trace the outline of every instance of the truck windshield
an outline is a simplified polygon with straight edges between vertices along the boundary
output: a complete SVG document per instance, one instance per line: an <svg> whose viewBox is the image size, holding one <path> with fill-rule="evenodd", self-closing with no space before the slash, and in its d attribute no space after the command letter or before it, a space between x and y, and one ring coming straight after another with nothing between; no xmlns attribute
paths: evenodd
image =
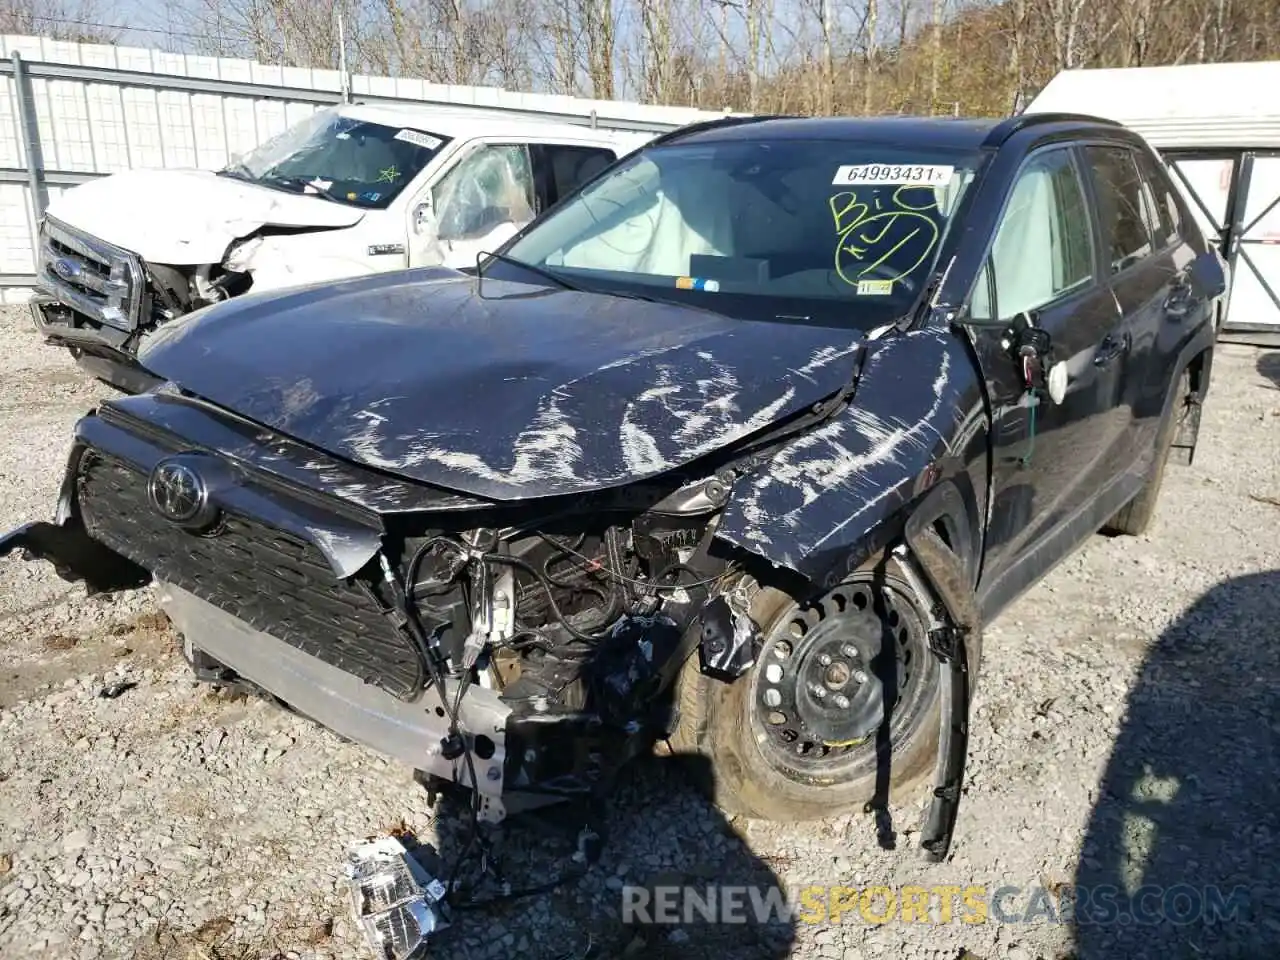
<svg viewBox="0 0 1280 960"><path fill-rule="evenodd" d="M692 302L722 312L750 317L817 315L850 322L883 323L886 314L908 311L928 281L952 213L980 163L980 156L930 147L822 140L726 141L659 146L637 153L537 223L503 253L564 280L567 285Z"/></svg>
<svg viewBox="0 0 1280 960"><path fill-rule="evenodd" d="M278 189L321 196L334 201L365 208L385 209L450 139L414 128L388 126L343 115L327 108L255 148L244 157L218 173Z"/></svg>

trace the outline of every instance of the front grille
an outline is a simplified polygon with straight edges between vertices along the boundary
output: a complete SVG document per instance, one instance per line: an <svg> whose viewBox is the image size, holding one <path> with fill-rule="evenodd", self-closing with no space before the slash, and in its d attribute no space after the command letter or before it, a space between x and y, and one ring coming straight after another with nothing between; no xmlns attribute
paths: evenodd
<svg viewBox="0 0 1280 960"><path fill-rule="evenodd" d="M137 255L77 230L52 218L46 218L41 226L37 270L38 283L41 288L68 306L97 323L128 331L135 329L140 319L143 288L143 271Z"/></svg>
<svg viewBox="0 0 1280 960"><path fill-rule="evenodd" d="M411 697L419 687L419 662L411 642L392 625L373 598L354 586L336 579L322 554L310 543L250 518L225 513L215 535L197 536L169 523L153 510L146 495L146 477L122 462L87 450L79 467L78 498L85 525L91 535L162 579L186 590L268 634L405 700Z"/></svg>

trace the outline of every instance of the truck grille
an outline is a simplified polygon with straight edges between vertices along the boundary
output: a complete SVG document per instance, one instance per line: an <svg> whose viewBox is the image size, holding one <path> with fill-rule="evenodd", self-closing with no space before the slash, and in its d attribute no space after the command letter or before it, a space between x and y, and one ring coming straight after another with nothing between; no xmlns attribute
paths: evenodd
<svg viewBox="0 0 1280 960"><path fill-rule="evenodd" d="M135 330L140 320L144 278L140 259L133 253L90 236L47 216L41 226L38 254L37 283L42 290L96 323L127 331Z"/></svg>
<svg viewBox="0 0 1280 960"><path fill-rule="evenodd" d="M410 699L420 687L419 661L411 642L394 627L373 599L356 587L336 579L324 557L312 544L247 517L226 513L216 535L197 536L169 523L153 510L146 495L147 477L122 462L90 450L82 457L77 496L87 531L95 538L163 579L196 595L256 628L402 699Z"/></svg>

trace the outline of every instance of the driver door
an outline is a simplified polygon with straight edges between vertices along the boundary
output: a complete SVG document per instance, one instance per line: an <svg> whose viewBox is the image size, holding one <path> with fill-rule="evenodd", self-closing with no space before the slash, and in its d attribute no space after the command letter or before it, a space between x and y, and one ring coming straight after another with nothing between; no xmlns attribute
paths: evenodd
<svg viewBox="0 0 1280 960"><path fill-rule="evenodd" d="M416 205L411 206L410 243L410 267L443 265L457 269L475 266L478 255L493 251L532 220L535 213L535 193L533 172L527 144L481 143L464 155L430 190L431 203L428 215L423 216Z"/></svg>
<svg viewBox="0 0 1280 960"><path fill-rule="evenodd" d="M1128 351L1122 317L1110 289L1099 273L1095 220L1076 153L1071 146L1058 146L1035 153L1023 165L1006 199L1002 218L969 304L970 325L992 408L992 502L979 600L984 613L1001 608L1045 572L1067 546L1093 532L1119 505L1111 494L1116 448L1126 440L1127 410L1120 404ZM1009 325L1023 312L1052 339L1052 358L1066 367L1067 387L1060 405L1044 398L1037 407L1028 407L1022 371L1005 341Z"/></svg>

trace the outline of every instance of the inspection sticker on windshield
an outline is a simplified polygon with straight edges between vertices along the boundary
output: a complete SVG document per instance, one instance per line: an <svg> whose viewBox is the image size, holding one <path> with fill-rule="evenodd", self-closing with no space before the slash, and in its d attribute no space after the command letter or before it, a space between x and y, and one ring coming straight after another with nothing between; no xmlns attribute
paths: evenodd
<svg viewBox="0 0 1280 960"><path fill-rule="evenodd" d="M718 280L688 277L677 277L675 282L678 289L687 289L699 290L709 292L718 292L720 288Z"/></svg>
<svg viewBox="0 0 1280 960"><path fill-rule="evenodd" d="M405 128L400 130L395 134L394 139L401 140L429 150L435 150L442 144L439 139L428 134L412 129Z"/></svg>
<svg viewBox="0 0 1280 960"><path fill-rule="evenodd" d="M954 172L954 167L946 165L898 164L860 164L856 165L843 165L838 168L832 183L838 185L880 184L885 185L937 185L949 183Z"/></svg>
<svg viewBox="0 0 1280 960"><path fill-rule="evenodd" d="M857 285L856 290L857 295L892 295L893 280L860 280Z"/></svg>

